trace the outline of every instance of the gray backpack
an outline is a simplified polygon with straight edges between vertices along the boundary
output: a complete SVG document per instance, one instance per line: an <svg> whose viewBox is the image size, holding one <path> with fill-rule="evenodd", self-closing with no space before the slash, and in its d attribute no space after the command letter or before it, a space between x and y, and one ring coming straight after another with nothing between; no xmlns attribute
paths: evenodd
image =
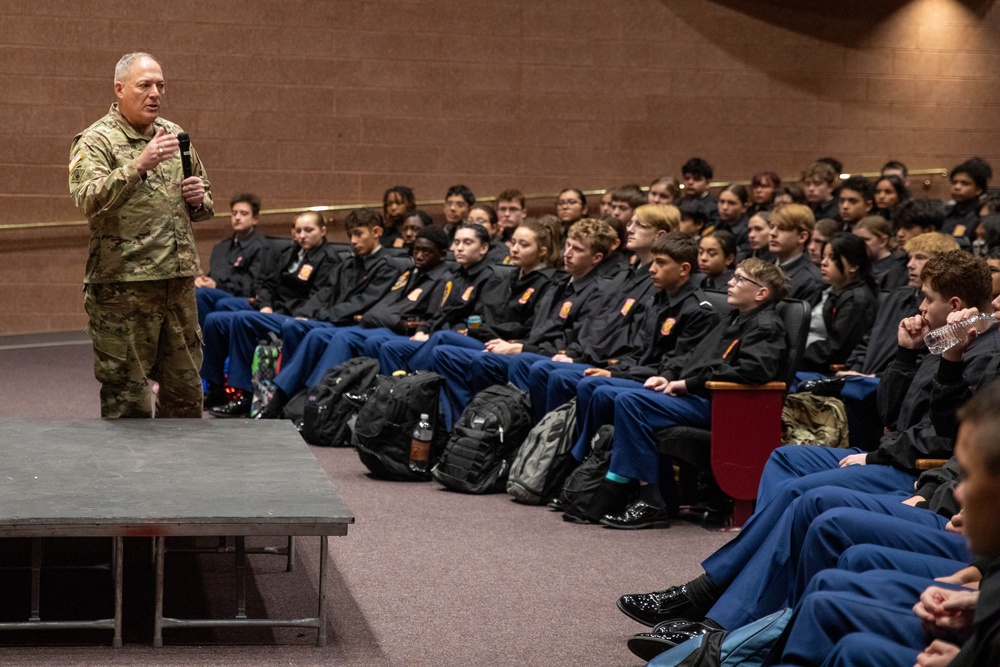
<svg viewBox="0 0 1000 667"><path fill-rule="evenodd" d="M570 453L575 441L576 419L576 398L550 412L530 431L511 465L506 488L515 501L526 504L540 504L558 495L566 478L577 464Z"/></svg>

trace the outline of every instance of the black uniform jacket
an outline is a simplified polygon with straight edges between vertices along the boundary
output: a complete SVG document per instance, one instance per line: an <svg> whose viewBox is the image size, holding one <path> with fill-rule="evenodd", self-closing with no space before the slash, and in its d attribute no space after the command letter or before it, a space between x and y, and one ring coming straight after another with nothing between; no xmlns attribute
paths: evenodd
<svg viewBox="0 0 1000 667"><path fill-rule="evenodd" d="M805 252L798 257L779 266L789 279L789 297L806 301L812 306L817 305L821 299L822 293L825 288L819 268L814 264Z"/></svg>
<svg viewBox="0 0 1000 667"><path fill-rule="evenodd" d="M549 289L556 284L556 270L552 268L541 268L523 275L519 268L494 265L489 270L493 274L484 285L473 313L483 318L479 329L470 329L469 334L484 342L493 339L513 340L527 337L536 319L536 309Z"/></svg>
<svg viewBox="0 0 1000 667"><path fill-rule="evenodd" d="M688 393L705 396L711 393L704 388L707 381L721 381L755 385L767 383L782 376L787 358L787 340L784 322L777 314L773 303L766 303L747 312L733 311L728 318L710 331L688 356L674 359L665 369L664 377L673 380L686 380Z"/></svg>
<svg viewBox="0 0 1000 667"><path fill-rule="evenodd" d="M919 313L919 305L923 297L919 288L903 287L882 295L877 316L869 333L857 344L845 363L850 370L866 374L881 374L893 359L897 350L897 330L901 320Z"/></svg>
<svg viewBox="0 0 1000 667"><path fill-rule="evenodd" d="M431 333L444 329L466 329L466 318L475 311L482 288L488 279L494 275L487 262L481 260L468 267L458 267L450 280L446 281L440 307L437 313L418 327L417 332Z"/></svg>
<svg viewBox="0 0 1000 667"><path fill-rule="evenodd" d="M336 249L324 239L321 244L309 250L301 262L297 261L300 246L293 244L271 258L269 269L264 272L257 287L255 298L252 303L258 310L269 306L276 314L297 315L297 311L322 284L341 261Z"/></svg>
<svg viewBox="0 0 1000 667"><path fill-rule="evenodd" d="M363 257L353 256L345 260L332 272L324 283L299 310L298 315L339 325L353 324L355 315L364 313L387 293L401 274L411 266L411 258L404 256L393 256L380 246L373 252Z"/></svg>
<svg viewBox="0 0 1000 667"><path fill-rule="evenodd" d="M878 293L861 279L855 279L839 291L832 291L823 306L823 317L827 332L827 338L812 342L806 349L802 365L803 370L825 373L830 373L830 364L843 364L855 346L861 342L864 336L870 332L876 318L878 307Z"/></svg>
<svg viewBox="0 0 1000 667"><path fill-rule="evenodd" d="M245 239L239 242L234 236L219 242L213 248L210 258L208 276L215 280L217 288L239 297L253 297L253 288L265 267L268 252L267 247L260 233L254 231Z"/></svg>
<svg viewBox="0 0 1000 667"><path fill-rule="evenodd" d="M571 280L564 274L559 282L545 294L538 306L536 319L526 339L522 340L523 352L530 352L550 356L565 350L578 340L581 330L588 320L597 316L600 304L599 293L601 280L596 268L578 280Z"/></svg>
<svg viewBox="0 0 1000 667"><path fill-rule="evenodd" d="M447 282L454 277L448 264L442 263L427 271L420 271L415 268L405 272L399 277L386 296L364 313L360 321L361 326L367 328L387 328L399 334L409 333L405 324L409 321L423 321L439 311Z"/></svg>
<svg viewBox="0 0 1000 667"><path fill-rule="evenodd" d="M594 317L585 322L577 340L568 346L565 353L576 362L602 366L607 360L619 358L630 352L635 334L635 323L641 316L655 291L649 271L649 264L641 265L637 257L627 269L611 279L602 279L600 287L600 303Z"/></svg>
<svg viewBox="0 0 1000 667"><path fill-rule="evenodd" d="M706 298L701 288L696 286L694 280L690 280L672 294L665 291L659 291L651 297L650 302L637 326L632 352L618 360L617 364L610 366L611 376L643 381L650 377L662 374L676 358L684 358L692 352L705 337L719 325L722 315Z"/></svg>

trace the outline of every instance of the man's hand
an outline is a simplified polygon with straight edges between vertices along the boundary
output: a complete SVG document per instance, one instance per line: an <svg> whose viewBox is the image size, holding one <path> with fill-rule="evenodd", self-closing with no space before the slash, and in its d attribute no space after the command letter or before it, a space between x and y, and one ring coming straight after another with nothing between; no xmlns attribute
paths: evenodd
<svg viewBox="0 0 1000 667"><path fill-rule="evenodd" d="M957 362L962 361L964 353L975 339L978 337L978 331L973 327L969 327L969 329L959 336L959 342L941 354L942 358L950 361ZM959 322L979 314L978 308L967 308L951 312L947 317L946 324L951 324Z"/></svg>
<svg viewBox="0 0 1000 667"><path fill-rule="evenodd" d="M204 180L198 176L192 176L183 180L181 190L182 196L187 204L193 208L197 208L201 206L204 200L205 192Z"/></svg>
<svg viewBox="0 0 1000 667"><path fill-rule="evenodd" d="M962 511L960 510L957 514L953 515L944 528L948 532L961 535L964 535L964 516Z"/></svg>
<svg viewBox="0 0 1000 667"><path fill-rule="evenodd" d="M160 164L176 156L179 152L179 143L176 136L165 132L164 128L158 128L154 137L135 160L134 165L143 175L154 169Z"/></svg>
<svg viewBox="0 0 1000 667"><path fill-rule="evenodd" d="M494 339L487 342L485 345L487 351L495 354L510 355L519 354L523 349L523 344L510 342L500 339Z"/></svg>
<svg viewBox="0 0 1000 667"><path fill-rule="evenodd" d="M644 383L645 388L660 392L666 388L669 382L665 377L659 376L654 376L647 379Z"/></svg>
<svg viewBox="0 0 1000 667"><path fill-rule="evenodd" d="M951 575L936 578L935 580L944 583L962 586L974 590L978 590L982 576L982 572L975 566L968 566Z"/></svg>
<svg viewBox="0 0 1000 667"><path fill-rule="evenodd" d="M960 649L957 645L941 640L934 640L922 653L918 654L915 667L947 667L959 653Z"/></svg>
<svg viewBox="0 0 1000 667"><path fill-rule="evenodd" d="M566 363L573 363L573 359L565 354L560 353L552 356L551 360L555 362Z"/></svg>
<svg viewBox="0 0 1000 667"><path fill-rule="evenodd" d="M215 288L218 286L215 280L207 276L203 275L195 277L195 284L196 288Z"/></svg>
<svg viewBox="0 0 1000 667"><path fill-rule="evenodd" d="M947 589L936 586L930 586L921 595L913 610L923 623L925 630L934 637L948 639L956 638L963 641L974 633L974 615L980 591L972 590L957 590Z"/></svg>
<svg viewBox="0 0 1000 667"><path fill-rule="evenodd" d="M897 334L898 344L902 347L915 350L925 347L924 340L924 336L930 329L926 322L920 314L914 316L905 318L899 323Z"/></svg>
<svg viewBox="0 0 1000 667"><path fill-rule="evenodd" d="M873 374L864 374L856 371L850 370L844 370L842 371L837 371L835 375L837 377L842 377L855 376L862 377L873 378L876 376Z"/></svg>
<svg viewBox="0 0 1000 667"><path fill-rule="evenodd" d="M662 390L665 395L672 396L679 396L688 394L686 383L686 380L676 380L668 383L666 387Z"/></svg>
<svg viewBox="0 0 1000 667"><path fill-rule="evenodd" d="M418 332L414 333L410 338L411 341L420 342L424 342L428 340L430 336L427 333L418 331Z"/></svg>
<svg viewBox="0 0 1000 667"><path fill-rule="evenodd" d="M839 465L841 468L853 465L866 465L867 461L866 462L867 453L863 452L860 453L852 454L840 460Z"/></svg>
<svg viewBox="0 0 1000 667"><path fill-rule="evenodd" d="M610 377L611 375L610 371L605 369L593 368L589 368L584 371L584 377L592 377L596 376L603 377Z"/></svg>

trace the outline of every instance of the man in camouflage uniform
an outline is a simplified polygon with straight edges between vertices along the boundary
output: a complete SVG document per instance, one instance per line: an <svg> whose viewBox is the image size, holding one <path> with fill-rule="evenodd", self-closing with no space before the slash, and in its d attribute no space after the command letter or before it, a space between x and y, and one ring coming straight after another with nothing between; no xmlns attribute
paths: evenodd
<svg viewBox="0 0 1000 667"><path fill-rule="evenodd" d="M202 361L194 281L201 271L191 223L213 217L211 190L200 161L192 148L192 176L184 179L177 135L182 128L158 117L164 91L163 74L157 61L144 52L124 55L116 67L114 88L118 101L105 116L75 138L70 151L69 188L75 204L88 219L91 233L85 281L85 302L94 349L96 378L100 381L102 418L147 417L151 415L150 383L158 382L157 417L202 417L202 393L199 371Z"/></svg>

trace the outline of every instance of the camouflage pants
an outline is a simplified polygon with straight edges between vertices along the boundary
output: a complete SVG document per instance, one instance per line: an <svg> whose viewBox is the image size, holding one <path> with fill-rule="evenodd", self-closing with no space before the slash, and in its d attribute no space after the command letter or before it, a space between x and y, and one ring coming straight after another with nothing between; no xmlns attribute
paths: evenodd
<svg viewBox="0 0 1000 667"><path fill-rule="evenodd" d="M199 370L202 363L201 333L198 325L194 278L175 278L170 280L92 284L85 287L85 307L89 317L88 332L93 340L95 377L101 384L101 413L103 418L151 417L151 380L159 384L155 416L201 418L203 397Z"/></svg>

